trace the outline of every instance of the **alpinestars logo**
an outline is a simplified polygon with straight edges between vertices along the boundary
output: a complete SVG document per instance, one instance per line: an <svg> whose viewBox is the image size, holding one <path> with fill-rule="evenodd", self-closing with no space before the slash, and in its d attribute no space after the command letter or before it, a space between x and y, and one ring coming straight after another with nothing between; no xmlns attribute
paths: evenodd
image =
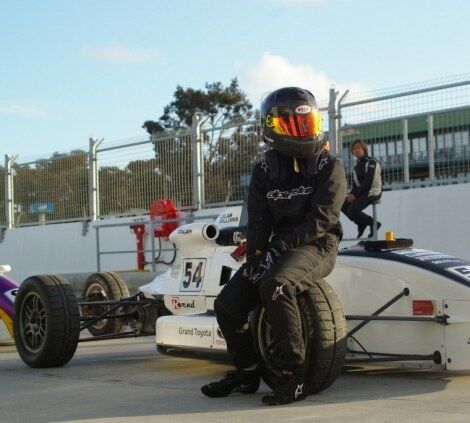
<svg viewBox="0 0 470 423"><path fill-rule="evenodd" d="M328 157L323 157L318 165L318 170L321 170L328 162Z"/></svg>
<svg viewBox="0 0 470 423"><path fill-rule="evenodd" d="M305 384L300 384L298 385L297 386L297 387L295 391L295 398L298 398L301 394L302 396L303 390L303 385Z"/></svg>
<svg viewBox="0 0 470 423"><path fill-rule="evenodd" d="M266 161L262 161L260 166L264 171L266 174L268 171L268 163Z"/></svg>
<svg viewBox="0 0 470 423"><path fill-rule="evenodd" d="M285 285L285 283L280 286L276 287L276 289L272 297L272 301L274 301L280 296L284 294L283 289L283 288Z"/></svg>
<svg viewBox="0 0 470 423"><path fill-rule="evenodd" d="M288 200L295 196L302 195L308 195L312 193L312 187L310 187L300 186L300 187L292 189L291 191L286 191L274 190L267 193L267 197L268 199L272 199L276 201L279 200Z"/></svg>
<svg viewBox="0 0 470 423"><path fill-rule="evenodd" d="M269 270L274 263L273 254L275 253L270 251L268 253L267 251L264 261L260 266L261 267L266 268L264 269ZM277 256L279 256L278 252L277 254L276 252Z"/></svg>

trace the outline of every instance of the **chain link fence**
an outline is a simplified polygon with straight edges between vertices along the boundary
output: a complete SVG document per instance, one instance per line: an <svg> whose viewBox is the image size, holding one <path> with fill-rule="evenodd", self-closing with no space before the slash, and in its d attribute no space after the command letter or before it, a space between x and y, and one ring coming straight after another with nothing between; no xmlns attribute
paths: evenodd
<svg viewBox="0 0 470 423"><path fill-rule="evenodd" d="M192 127L109 143L90 141L89 151L75 150L68 154L54 154L51 158L26 162L12 162L11 168L12 180L6 177L10 165L0 169L0 175L6 182L0 188L0 226L6 226L145 214L154 200L161 198L171 199L181 210L243 203L254 163L260 160L267 145L261 140L259 120L234 121L215 127L205 123L203 116L195 119ZM373 92L345 94L337 101L338 93L330 89L330 102L320 102L326 136L333 142L334 150L341 156L349 177L356 162L350 153L351 141L363 138L369 145L369 153L381 161L385 189L393 189L470 181L470 74L455 77ZM9 218L7 208L9 194L13 200L13 219ZM7 192L7 179L13 186L13 193Z"/></svg>
<svg viewBox="0 0 470 423"><path fill-rule="evenodd" d="M469 174L470 82L467 74L454 77L378 91L346 95L339 105L338 113L340 117L338 133L342 156L347 173L351 174L355 161L350 152L351 142L357 139L364 139L369 146L369 154L381 162L385 189L393 189L414 181L455 178L466 178Z"/></svg>
<svg viewBox="0 0 470 423"><path fill-rule="evenodd" d="M203 190L204 194L203 205L212 206L239 203L243 202L245 193L249 183L253 166L256 162L260 160L265 150L265 143L261 141L259 122L255 121L245 122L241 121L220 127L206 127L201 130L201 136L203 143L203 163L204 185Z"/></svg>
<svg viewBox="0 0 470 423"><path fill-rule="evenodd" d="M135 215L148 213L151 203L158 198L169 198L180 208L192 207L191 129L184 129L180 131L157 134L151 136L132 139L112 145L106 145L97 149L99 206L99 217L112 216Z"/></svg>
<svg viewBox="0 0 470 423"><path fill-rule="evenodd" d="M0 167L0 179L2 182L0 185L0 227L5 227L7 223L6 214L7 203L6 198L6 193L5 191L7 179L6 178L6 173L4 168Z"/></svg>
<svg viewBox="0 0 470 423"><path fill-rule="evenodd" d="M69 154L54 154L52 158L25 163L14 163L13 168L14 213L16 225L42 223L48 221L66 221L86 218L88 214L88 182L87 153L83 151L76 151Z"/></svg>

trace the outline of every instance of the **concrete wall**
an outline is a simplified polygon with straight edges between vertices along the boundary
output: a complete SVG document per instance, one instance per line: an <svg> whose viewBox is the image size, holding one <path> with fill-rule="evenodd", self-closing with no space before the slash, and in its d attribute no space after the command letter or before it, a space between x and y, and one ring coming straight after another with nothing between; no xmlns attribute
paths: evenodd
<svg viewBox="0 0 470 423"><path fill-rule="evenodd" d="M379 234L382 237L385 230L393 230L396 236L414 238L416 247L444 252L470 260L470 184L453 185L387 192L383 196L378 211L379 219L383 225ZM86 236L82 236L82 222L16 228L7 231L4 240L0 244L0 264L10 264L12 268L11 277L19 281L31 275L53 273L67 274L76 273L84 273L96 271L96 241L95 230L91 224ZM128 227L100 229L101 250L134 250L136 245L135 237ZM136 270L136 254L125 254L102 256L102 270ZM356 227L342 215L346 237L356 237ZM223 209L203 210L200 215L220 213ZM171 259L171 254L167 253L162 258L166 260ZM133 219L126 218L118 220L132 223ZM147 248L150 248L149 235L146 239ZM119 219L111 219L105 223L115 222ZM157 270L162 271L166 266L160 266ZM148 252L147 259L151 259Z"/></svg>
<svg viewBox="0 0 470 423"><path fill-rule="evenodd" d="M396 237L413 238L415 247L428 249L446 253L470 260L470 184L452 185L385 192L382 197L381 203L378 207L378 220L382 222L382 227L378 235L382 238L385 231L394 231ZM356 228L342 215L345 229L345 236L355 236L357 232Z"/></svg>

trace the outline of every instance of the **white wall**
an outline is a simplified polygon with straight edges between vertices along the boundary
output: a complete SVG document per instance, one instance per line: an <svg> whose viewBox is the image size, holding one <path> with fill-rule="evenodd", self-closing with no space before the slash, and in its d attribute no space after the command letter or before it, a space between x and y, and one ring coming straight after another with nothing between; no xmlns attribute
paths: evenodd
<svg viewBox="0 0 470 423"><path fill-rule="evenodd" d="M383 224L378 236L382 237L386 230L394 231L396 237L409 237L414 239L416 247L443 252L470 260L470 183L437 187L385 192L378 210L379 219ZM87 236L82 236L82 224L79 222L16 228L7 231L4 240L0 244L0 264L10 264L12 267L11 278L20 281L33 274L96 272L96 242L95 231L91 224ZM100 229L101 250L130 250L136 248L135 237L128 227ZM102 256L102 270L127 270L136 269L136 254ZM345 232L345 237L356 237L357 228L342 215ZM218 214L223 209L213 209L200 214ZM146 239L147 248L151 248L148 235ZM107 223L114 222L118 219L110 219ZM127 218L119 221L133 221ZM146 260L150 259L149 252ZM168 254L164 258L170 258Z"/></svg>
<svg viewBox="0 0 470 423"><path fill-rule="evenodd" d="M470 260L470 184L463 184L393 191L385 192L378 207L378 220L382 222L382 226L378 236L382 238L385 231L393 231L396 237L413 238L415 247L428 249L446 253ZM346 237L353 237L357 235L357 228L342 215ZM372 207L367 211L372 215Z"/></svg>

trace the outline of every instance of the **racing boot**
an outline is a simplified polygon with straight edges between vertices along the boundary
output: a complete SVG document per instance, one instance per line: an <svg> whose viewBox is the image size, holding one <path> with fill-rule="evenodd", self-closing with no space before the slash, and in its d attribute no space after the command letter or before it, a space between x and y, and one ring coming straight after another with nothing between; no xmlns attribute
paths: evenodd
<svg viewBox="0 0 470 423"><path fill-rule="evenodd" d="M232 370L227 372L225 376L219 381L210 383L201 387L201 390L203 394L209 397L224 397L232 393L243 393L245 394L254 393L259 389L260 381L260 377L257 370Z"/></svg>
<svg viewBox="0 0 470 423"><path fill-rule="evenodd" d="M358 226L358 233L357 237L358 239L361 238L364 232L368 225L360 224L356 225Z"/></svg>
<svg viewBox="0 0 470 423"><path fill-rule="evenodd" d="M370 227L370 232L368 236L368 238L372 238L373 236L373 224L371 224ZM377 222L377 234L381 226L381 222Z"/></svg>
<svg viewBox="0 0 470 423"><path fill-rule="evenodd" d="M307 397L306 387L304 381L304 373L302 368L299 368L290 372L284 372L284 377L282 381L271 393L263 397L261 401L267 405L281 405L303 400Z"/></svg>

